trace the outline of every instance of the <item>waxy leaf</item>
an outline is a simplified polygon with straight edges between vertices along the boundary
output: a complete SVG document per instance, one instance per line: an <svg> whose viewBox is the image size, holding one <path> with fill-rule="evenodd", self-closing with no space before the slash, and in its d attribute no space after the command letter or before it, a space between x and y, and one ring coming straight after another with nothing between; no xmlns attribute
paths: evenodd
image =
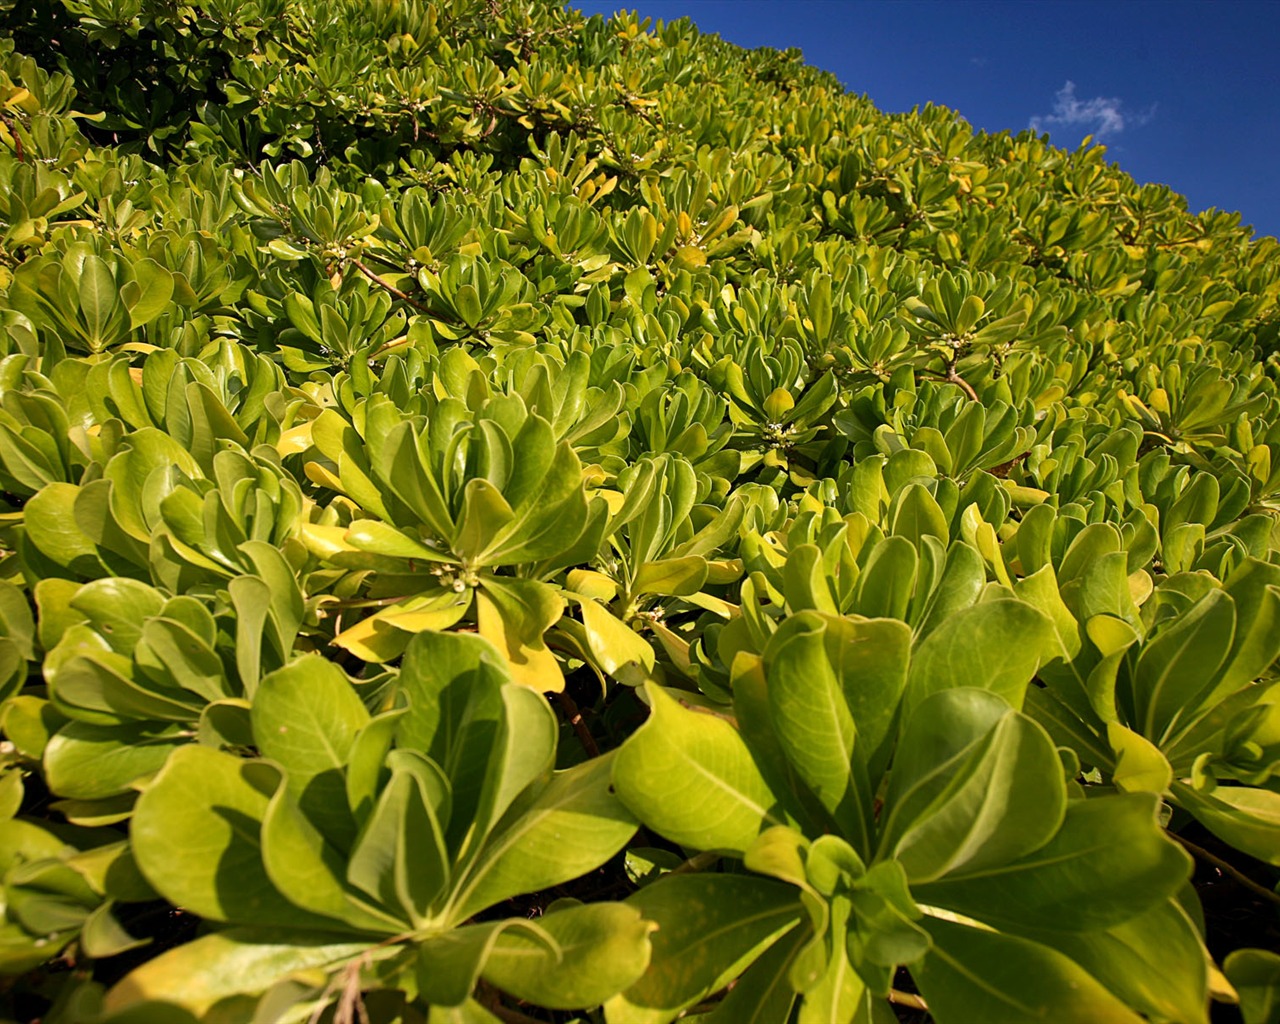
<svg viewBox="0 0 1280 1024"><path fill-rule="evenodd" d="M554 948L518 929L504 930L492 946L480 972L485 980L521 999L556 1010L595 1007L628 986L644 973L651 957L650 936L656 924L632 904L597 903L557 910L540 917L537 923L554 943Z"/></svg>
<svg viewBox="0 0 1280 1024"><path fill-rule="evenodd" d="M1156 820L1156 798L1145 793L1075 801L1068 805L1062 826L1055 836L1033 853L978 871L957 871L933 883L913 886L913 892L920 901L953 910L999 928L1020 931L1034 929L1078 932L1115 927L1165 902L1187 880L1192 866L1189 856L1163 833Z"/></svg>
<svg viewBox="0 0 1280 1024"><path fill-rule="evenodd" d="M952 614L913 650L905 706L908 712L930 694L959 686L976 687L997 694L1016 710L1022 707L1025 690L1041 664L1053 657L1059 645L1053 625L1045 615L1023 601L999 600L980 603Z"/></svg>
<svg viewBox="0 0 1280 1024"><path fill-rule="evenodd" d="M347 805L343 772L356 736L369 723L369 715L346 675L336 665L316 655L305 657L261 679L250 711L255 742L260 753L284 768L289 792L305 813L331 841L344 848L354 835L355 827Z"/></svg>
<svg viewBox="0 0 1280 1024"><path fill-rule="evenodd" d="M1241 1013L1246 1024L1273 1024L1280 1016L1280 955L1262 949L1240 949L1232 952L1224 962L1225 973L1239 995Z"/></svg>
<svg viewBox="0 0 1280 1024"><path fill-rule="evenodd" d="M1025 939L970 927L935 918L926 918L921 922L933 939L933 947L912 971L932 1014L939 1024L962 1024L979 1019L992 1024L1023 1024L1027 1021L1087 1021L1105 1024L1137 1024L1142 1019L1089 975L1083 968L1053 949Z"/></svg>
<svg viewBox="0 0 1280 1024"><path fill-rule="evenodd" d="M766 826L785 824L775 806L776 801L737 731L720 716L683 707L674 696L655 684L646 683L644 689L652 708L650 719L623 744L614 758L613 782L620 799L642 822L674 842L697 849L743 853Z"/></svg>
<svg viewBox="0 0 1280 1024"><path fill-rule="evenodd" d="M368 942L340 942L298 934L234 928L211 934L171 949L134 970L107 992L102 1005L105 1012L114 1013L147 1003L172 1004L201 1015L214 1004L232 995L261 993L289 973L316 968L334 968L368 949Z"/></svg>
<svg viewBox="0 0 1280 1024"><path fill-rule="evenodd" d="M542 790L515 804L482 848L452 897L450 911L454 920L463 920L481 910L519 893L532 892L573 879L596 867L618 851L636 831L637 823L609 783L617 755L605 755L556 774Z"/></svg>
<svg viewBox="0 0 1280 1024"><path fill-rule="evenodd" d="M795 888L769 880L741 875L671 875L645 887L626 901L657 927L652 936L653 956L647 971L634 985L605 1004L606 1019L612 1024L660 1024L675 1018L680 1011L722 987L785 933L799 927L805 915Z"/></svg>
<svg viewBox="0 0 1280 1024"><path fill-rule="evenodd" d="M986 691L959 688L938 692L918 706L903 733L886 798L880 849L900 861L913 885L952 875L958 877L984 873L1043 847L1060 828L1066 808L1066 791L1056 747L1041 727Z"/></svg>
<svg viewBox="0 0 1280 1024"><path fill-rule="evenodd" d="M149 882L166 898L206 918L234 923L325 929L330 923L289 903L277 890L263 866L261 851L261 825L270 798L279 784L279 771L262 762L251 762L201 746L185 746L175 751L157 777L139 799L130 828L138 865Z"/></svg>
<svg viewBox="0 0 1280 1024"><path fill-rule="evenodd" d="M97 800L128 792L134 784L160 770L173 749L188 742L178 727L145 723L104 726L81 722L70 722L54 734L44 749L44 769L49 787L56 795L81 800Z"/></svg>
<svg viewBox="0 0 1280 1024"><path fill-rule="evenodd" d="M1231 650L1235 627L1235 604L1223 591L1215 590L1175 623L1160 632L1144 645L1135 667L1133 688L1143 734L1159 745L1184 715L1194 714L1201 693L1210 689L1215 675Z"/></svg>

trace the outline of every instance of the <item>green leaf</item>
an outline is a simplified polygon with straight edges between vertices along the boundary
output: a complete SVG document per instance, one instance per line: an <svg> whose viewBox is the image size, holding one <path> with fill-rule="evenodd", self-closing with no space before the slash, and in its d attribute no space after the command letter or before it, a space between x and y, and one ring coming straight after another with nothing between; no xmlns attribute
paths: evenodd
<svg viewBox="0 0 1280 1024"><path fill-rule="evenodd" d="M81 489L70 483L53 483L46 486L26 503L23 512L23 525L27 537L41 553L58 565L79 574L81 578L106 575L99 559L97 546L78 524L74 509L75 501Z"/></svg>
<svg viewBox="0 0 1280 1024"><path fill-rule="evenodd" d="M1103 931L1068 932L1027 929L1022 933L1067 955L1130 1007L1156 1020L1180 1021L1189 1024L1208 1024L1209 960L1198 928L1175 898L1170 899L1137 916Z"/></svg>
<svg viewBox="0 0 1280 1024"><path fill-rule="evenodd" d="M227 588L236 612L236 669L246 693L251 696L255 691L261 676L263 631L270 609L271 592L269 586L257 576L241 576L229 581Z"/></svg>
<svg viewBox="0 0 1280 1024"><path fill-rule="evenodd" d="M797 1017L797 1024L827 1024L832 1021L853 1021L860 1003L865 1004L866 986L849 961L845 942L834 941L822 975L811 985L805 988ZM837 895L830 900L832 936L839 936L847 932L851 906L849 896Z"/></svg>
<svg viewBox="0 0 1280 1024"><path fill-rule="evenodd" d="M25 792L21 772L9 769L0 774L0 820L9 820L16 816L21 807Z"/></svg>
<svg viewBox="0 0 1280 1024"><path fill-rule="evenodd" d="M979 1019L987 1024L1025 1024L1029 1021L1088 1021L1092 1024L1139 1024L1141 1019L1068 957L1030 940L974 928L934 918L925 918L921 923L932 936L934 945L912 972L937 1024L968 1024Z"/></svg>
<svg viewBox="0 0 1280 1024"><path fill-rule="evenodd" d="M771 639L764 656L773 726L788 761L834 819L841 832L864 856L868 855L873 816L872 789L867 778L867 760L886 737L906 678L910 633L905 624L892 620L850 621L806 611L790 618ZM867 736L861 735L865 720Z"/></svg>
<svg viewBox="0 0 1280 1024"><path fill-rule="evenodd" d="M447 783L440 776L438 766L413 751L399 750L388 758L391 775L353 850L347 868L347 880L397 916L420 929L430 917L430 908L447 888L451 870L442 821L449 813Z"/></svg>
<svg viewBox="0 0 1280 1024"><path fill-rule="evenodd" d="M99 256L89 255L81 266L79 285L79 304L86 321L92 349L96 352L107 339L105 332L118 303L117 291L114 276L104 261Z"/></svg>
<svg viewBox="0 0 1280 1024"><path fill-rule="evenodd" d="M490 952L505 931L519 931L546 945L554 956L555 942L535 921L518 918L507 919L455 928L426 937L418 946L415 967L420 998L434 1006L461 1007L470 1002L469 998L480 977L480 973Z"/></svg>
<svg viewBox="0 0 1280 1024"><path fill-rule="evenodd" d="M467 999L455 1006L443 1006L439 1004L432 1004L428 1010L427 1024L502 1024L501 1019L493 1014L481 1004L472 999Z"/></svg>
<svg viewBox="0 0 1280 1024"><path fill-rule="evenodd" d="M373 464L379 477L386 482L386 486L442 541L451 540L454 530L453 518L439 485L430 469L430 459L423 440L416 435L410 422L405 421L395 425L372 451ZM349 449L362 443L357 433L334 412L332 420L324 420L331 412L327 411L315 420L316 444L332 460L337 454L349 459ZM361 505L388 519L384 509L380 511L381 497L377 489L366 477L360 483L362 491L367 487L377 497L378 505L371 505L359 495L352 494Z"/></svg>
<svg viewBox="0 0 1280 1024"><path fill-rule="evenodd" d="M887 762L892 729L897 713L897 706L906 683L911 640L909 627L897 620L844 618L804 612L785 621L766 647L764 659L777 728L785 719L794 721L793 753L807 756L805 732L828 728L823 724L839 716L838 705L843 704L855 729L872 781L877 781Z"/></svg>
<svg viewBox="0 0 1280 1024"><path fill-rule="evenodd" d="M950 875L957 877L986 872L1041 848L1059 829L1065 812L1066 791L1057 750L1043 728L985 691L961 688L938 692L924 701L910 719L900 742L886 798L880 849L901 861L914 886Z"/></svg>
<svg viewBox="0 0 1280 1024"><path fill-rule="evenodd" d="M872 548L867 564L858 580L858 588L855 606L858 612L866 616L905 619L915 587L916 572L919 559L914 546L907 538L890 536Z"/></svg>
<svg viewBox="0 0 1280 1024"><path fill-rule="evenodd" d="M78 590L69 602L70 607L84 616L97 631L105 636L114 651L130 656L142 635L142 631L147 619L160 614L165 601L163 593L139 581L125 578L93 580Z"/></svg>
<svg viewBox="0 0 1280 1024"><path fill-rule="evenodd" d="M620 798L642 822L675 843L697 849L743 853L767 826L784 824L775 800L738 732L723 718L681 706L677 699L651 681L643 687L652 708L649 719L617 751L613 775L614 785Z"/></svg>
<svg viewBox="0 0 1280 1024"><path fill-rule="evenodd" d="M324 930L332 924L291 904L274 887L262 863L260 829L269 799L279 784L279 771L262 762L253 762L204 747L188 745L175 750L160 773L138 800L130 830L139 867L149 882L169 900L203 917L219 921Z"/></svg>
<svg viewBox="0 0 1280 1024"><path fill-rule="evenodd" d="M1052 622L1035 608L1019 600L998 600L979 603L951 615L913 649L904 709L906 714L931 694L955 687L975 687L997 694L1017 711L1022 705L1026 688L1042 663L1055 655L1059 643Z"/></svg>
<svg viewBox="0 0 1280 1024"><path fill-rule="evenodd" d="M539 581L506 577L485 577L476 593L477 619L480 635L494 645L505 659L512 679L539 692L561 692L566 682L558 662L544 642L545 632L560 619L565 609L565 600L550 586Z"/></svg>
<svg viewBox="0 0 1280 1024"><path fill-rule="evenodd" d="M1280 567L1249 557L1226 581L1225 590L1231 596L1236 608L1237 622L1231 650L1214 693L1230 693L1263 674L1280 652Z"/></svg>
<svg viewBox="0 0 1280 1024"><path fill-rule="evenodd" d="M550 428L540 416L530 415L513 443L517 460L506 490L515 514L499 531L485 553L486 564L501 565L540 561L571 549L584 529L588 513L581 462L567 440L556 446L549 466L540 477L530 478L534 464L552 443Z"/></svg>
<svg viewBox="0 0 1280 1024"><path fill-rule="evenodd" d="M308 821L289 795L283 778L281 784L269 802L261 827L262 860L268 875L281 894L298 906L322 916L350 925L353 930L395 935L403 929L403 922L389 914L379 913L351 893L343 883L346 865L344 854L327 842L319 830Z"/></svg>
<svg viewBox="0 0 1280 1024"><path fill-rule="evenodd" d="M485 479L475 478L468 481L464 489L462 509L457 528L452 540L452 549L467 565L489 565L489 552L496 539L516 515L497 487Z"/></svg>
<svg viewBox="0 0 1280 1024"><path fill-rule="evenodd" d="M475 821L477 842L490 826L501 818L521 794L540 787L550 780L555 762L560 725L555 713L542 695L519 685L505 685L500 693L505 711L502 731L493 746Z"/></svg>
<svg viewBox="0 0 1280 1024"><path fill-rule="evenodd" d="M390 525L376 520L361 519L352 523L345 535L344 539L359 550L395 558L416 559L433 562L446 562L451 561L448 555L419 541Z"/></svg>
<svg viewBox="0 0 1280 1024"><path fill-rule="evenodd" d="M332 970L368 949L368 941L340 942L298 934L231 928L202 937L162 953L131 972L108 991L103 999L103 1012L115 1014L146 1003L175 1004L201 1016L216 1003L233 995L262 993L288 974L316 969Z"/></svg>
<svg viewBox="0 0 1280 1024"><path fill-rule="evenodd" d="M364 824L388 775L384 764L400 720L407 710L400 707L373 717L356 738L349 753L347 770L345 774L348 803L359 826Z"/></svg>
<svg viewBox="0 0 1280 1024"><path fill-rule="evenodd" d="M469 328L474 329L485 316L475 287L469 284L463 284L457 290L453 298L454 305L459 315Z"/></svg>
<svg viewBox="0 0 1280 1024"><path fill-rule="evenodd" d="M140 675L162 692L167 684L177 683L186 693L170 691L176 699L186 701L194 694L204 701L218 701L234 692L226 679L224 666L216 651L184 623L156 616L145 623L139 643L134 652L134 660Z"/></svg>
<svg viewBox="0 0 1280 1024"><path fill-rule="evenodd" d="M300 293L293 292L284 297L283 306L291 324L310 340L317 344L323 344L324 340L313 301Z"/></svg>
<svg viewBox="0 0 1280 1024"><path fill-rule="evenodd" d="M137 684L131 677L133 662L104 648L101 638L86 626L75 626L68 630L59 646L46 660L45 673L54 702L87 721L104 722L134 719L187 722L197 719L202 701L185 691L169 690L167 696Z"/></svg>
<svg viewBox="0 0 1280 1024"><path fill-rule="evenodd" d="M638 685L652 674L655 657L653 647L637 633L597 602L583 597L579 602L582 614L586 644L593 658L605 673L629 685Z"/></svg>
<svg viewBox="0 0 1280 1024"><path fill-rule="evenodd" d="M782 936L806 918L795 888L770 880L741 875L686 875L670 875L640 890L626 901L657 927L652 936L653 955L647 971L635 984L605 1004L606 1019L612 1024L662 1024L732 980Z"/></svg>
<svg viewBox="0 0 1280 1024"><path fill-rule="evenodd" d="M1240 999L1240 1010L1246 1024L1275 1024L1280 1021L1280 954L1260 949L1237 949L1228 955L1224 963L1225 974L1236 990Z"/></svg>
<svg viewBox="0 0 1280 1024"><path fill-rule="evenodd" d="M789 1019L796 994L790 982L790 974L798 955L812 937L806 929L797 928L774 943L754 960L740 976L734 986L710 1013L689 1019L700 1024L768 1024Z"/></svg>
<svg viewBox="0 0 1280 1024"><path fill-rule="evenodd" d="M113 904L108 900L90 913L82 926L79 941L86 954L95 959L108 957L147 945L151 940L147 938L135 938L120 923L113 912Z"/></svg>
<svg viewBox="0 0 1280 1024"><path fill-rule="evenodd" d="M505 705L501 691L510 678L503 661L492 645L475 635L421 633L410 642L400 669L399 685L409 704L396 729L396 746L421 752L441 767L451 786L454 824L449 833L449 848L456 850L464 833L480 817L482 796L490 770L491 755L501 745Z"/></svg>
<svg viewBox="0 0 1280 1024"><path fill-rule="evenodd" d="M869 988L880 995L886 995L892 981L892 973L898 965L915 963L928 949L930 940L926 932L916 924L923 914L909 891L904 870L897 861L883 861L876 864L856 882L850 895L853 912L847 931L846 951L849 959Z"/></svg>
<svg viewBox="0 0 1280 1024"><path fill-rule="evenodd" d="M1189 856L1165 835L1156 820L1157 799L1149 794L1129 794L1070 802L1060 831L1042 847L1020 858L973 871L959 871L930 884L917 884L913 891L919 901L958 912L1002 929L1020 931L1031 929L1077 932L1115 927L1167 901L1189 877L1192 865Z"/></svg>
<svg viewBox="0 0 1280 1024"><path fill-rule="evenodd" d="M1219 786L1211 793L1203 793L1175 780L1171 788L1174 800L1218 836L1244 853L1270 864L1280 867L1280 794L1267 789L1238 786Z"/></svg>
<svg viewBox="0 0 1280 1024"><path fill-rule="evenodd" d="M1222 590L1215 590L1145 644L1138 658L1133 678L1134 696L1142 723L1141 733L1160 745L1176 727L1181 718L1195 716L1202 693L1211 689L1215 675L1231 650L1235 627L1235 603Z"/></svg>
<svg viewBox="0 0 1280 1024"><path fill-rule="evenodd" d="M956 612L975 604L979 598L986 580L986 570L982 557L977 550L965 543L957 541L948 550L941 578L933 588L915 628L917 641L921 641Z"/></svg>
<svg viewBox="0 0 1280 1024"><path fill-rule="evenodd" d="M1110 722L1107 726L1107 735L1111 748L1115 752L1116 764L1112 779L1116 787L1125 792L1150 792L1159 795L1167 791L1173 779L1173 771L1168 761L1158 748L1144 737L1117 722Z"/></svg>
<svg viewBox="0 0 1280 1024"><path fill-rule="evenodd" d="M937 501L921 483L911 483L897 496L890 533L903 537L918 549L922 539L926 535L937 537L945 546L950 538L950 532L946 518Z"/></svg>
<svg viewBox="0 0 1280 1024"><path fill-rule="evenodd" d="M128 792L135 783L150 776L162 768L171 751L189 741L177 727L145 723L106 726L72 721L60 729L49 741L44 751L44 771L49 788L58 796L82 800L97 800Z"/></svg>
<svg viewBox="0 0 1280 1024"><path fill-rule="evenodd" d="M537 794L516 802L481 849L450 901L450 919L459 921L512 896L536 891L568 881L596 868L623 847L638 825L614 791L609 782L617 755L605 755L558 773Z"/></svg>
<svg viewBox="0 0 1280 1024"><path fill-rule="evenodd" d="M5 736L23 756L35 760L40 760L50 738L68 720L48 701L31 695L23 694L7 699L0 707L0 726Z"/></svg>
<svg viewBox="0 0 1280 1024"><path fill-rule="evenodd" d="M544 915L536 922L557 944L553 953L544 943L517 929L504 930L497 938L480 972L485 980L520 999L551 1009L579 1009L597 1006L627 987L643 974L650 961L650 934L657 926L632 904L596 903L568 908Z"/></svg>
<svg viewBox="0 0 1280 1024"><path fill-rule="evenodd" d="M129 312L130 328L134 330L156 319L168 306L174 292L174 276L154 260L147 258L133 264L134 280L121 288L121 295Z"/></svg>
<svg viewBox="0 0 1280 1024"><path fill-rule="evenodd" d="M708 572L707 560L700 556L689 556L681 558L671 558L643 563L637 571L631 588L634 595L650 594L669 596L687 596L697 593L706 583Z"/></svg>
<svg viewBox="0 0 1280 1024"><path fill-rule="evenodd" d="M343 771L358 733L366 726L371 718L344 672L333 663L317 655L308 655L261 679L250 711L255 744L261 754L284 768L290 795L329 841L343 847L354 837L355 825L348 808Z"/></svg>

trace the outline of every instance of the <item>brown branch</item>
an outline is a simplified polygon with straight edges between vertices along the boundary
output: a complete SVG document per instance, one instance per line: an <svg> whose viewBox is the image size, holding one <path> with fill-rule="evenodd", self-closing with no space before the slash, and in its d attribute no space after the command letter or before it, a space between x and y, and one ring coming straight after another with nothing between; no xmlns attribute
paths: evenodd
<svg viewBox="0 0 1280 1024"><path fill-rule="evenodd" d="M900 991L895 989L890 989L888 996L888 1000L892 1003L924 1012L928 1012L928 1007L924 999L917 995Z"/></svg>
<svg viewBox="0 0 1280 1024"><path fill-rule="evenodd" d="M721 859L721 855L714 852L704 851L690 858L668 873L672 875L698 872L708 868Z"/></svg>
<svg viewBox="0 0 1280 1024"><path fill-rule="evenodd" d="M545 1024L545 1022L499 1004L487 1005L486 1009L507 1024Z"/></svg>
<svg viewBox="0 0 1280 1024"><path fill-rule="evenodd" d="M586 725L580 710L571 697L564 691L551 694L568 719L579 741L588 755L592 757L598 757L600 753L599 747Z"/></svg>
<svg viewBox="0 0 1280 1024"><path fill-rule="evenodd" d="M11 121L9 117L4 113L0 113L0 120L9 131L14 141L15 153L16 159L20 162L25 162L24 149L18 130L16 119Z"/></svg>
<svg viewBox="0 0 1280 1024"><path fill-rule="evenodd" d="M491 1013L507 1024L545 1024L545 1020L530 1016L514 1008L502 1004L502 995L493 985L481 979L472 997L482 1006Z"/></svg>
<svg viewBox="0 0 1280 1024"><path fill-rule="evenodd" d="M954 361L948 365L945 379L949 382L954 383L963 389L972 401L979 402L979 397L973 387L958 373Z"/></svg>
<svg viewBox="0 0 1280 1024"><path fill-rule="evenodd" d="M370 357L372 359L377 359L385 355L393 350L409 344L409 340L406 336L401 338L388 342L373 353Z"/></svg>
<svg viewBox="0 0 1280 1024"><path fill-rule="evenodd" d="M1217 868L1257 895L1275 904L1280 904L1280 894L1262 885L1250 878L1230 863L1181 836L1175 833L1169 834L1192 854Z"/></svg>
<svg viewBox="0 0 1280 1024"><path fill-rule="evenodd" d="M360 260L354 257L348 257L349 262L354 266L371 281L381 287L400 300L425 313L431 313L430 309L414 300L411 296L392 285L376 274Z"/></svg>

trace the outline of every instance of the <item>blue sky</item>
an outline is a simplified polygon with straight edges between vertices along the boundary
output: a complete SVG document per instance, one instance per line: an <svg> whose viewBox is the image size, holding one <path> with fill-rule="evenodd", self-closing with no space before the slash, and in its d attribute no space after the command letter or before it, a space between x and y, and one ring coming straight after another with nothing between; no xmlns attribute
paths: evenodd
<svg viewBox="0 0 1280 1024"><path fill-rule="evenodd" d="M1259 235L1280 235L1280 0L1213 2L1209 0L951 0L632 0L628 3L581 0L569 4L589 14L631 9L656 20L689 16L700 28L744 47L801 48L807 62L834 73L850 91L867 94L883 111L897 112L932 101L956 109L978 129L1019 131L1032 125L1048 132L1054 143L1073 149L1087 133L1108 146L1108 157L1141 182L1163 182L1186 196L1193 212L1212 207L1240 213Z"/></svg>

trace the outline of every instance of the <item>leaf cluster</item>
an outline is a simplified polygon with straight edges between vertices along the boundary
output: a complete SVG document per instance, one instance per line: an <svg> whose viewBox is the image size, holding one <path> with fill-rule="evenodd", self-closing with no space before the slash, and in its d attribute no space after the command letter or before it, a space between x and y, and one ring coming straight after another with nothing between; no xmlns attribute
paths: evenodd
<svg viewBox="0 0 1280 1024"><path fill-rule="evenodd" d="M1169 188L1134 183L1090 143L1066 153L1032 132L985 134L940 106L887 116L790 52L741 50L682 21L588 18L544 0L0 0L0 1014L73 1024L514 1020L842 1022L1067 1020L1208 1022L1211 1000L1238 1004L1246 1024L1277 1021L1280 852L1280 252L1219 210L1193 215ZM1249 931L1223 938L1221 905L1201 900L1206 870L1223 870L1249 899Z"/></svg>

